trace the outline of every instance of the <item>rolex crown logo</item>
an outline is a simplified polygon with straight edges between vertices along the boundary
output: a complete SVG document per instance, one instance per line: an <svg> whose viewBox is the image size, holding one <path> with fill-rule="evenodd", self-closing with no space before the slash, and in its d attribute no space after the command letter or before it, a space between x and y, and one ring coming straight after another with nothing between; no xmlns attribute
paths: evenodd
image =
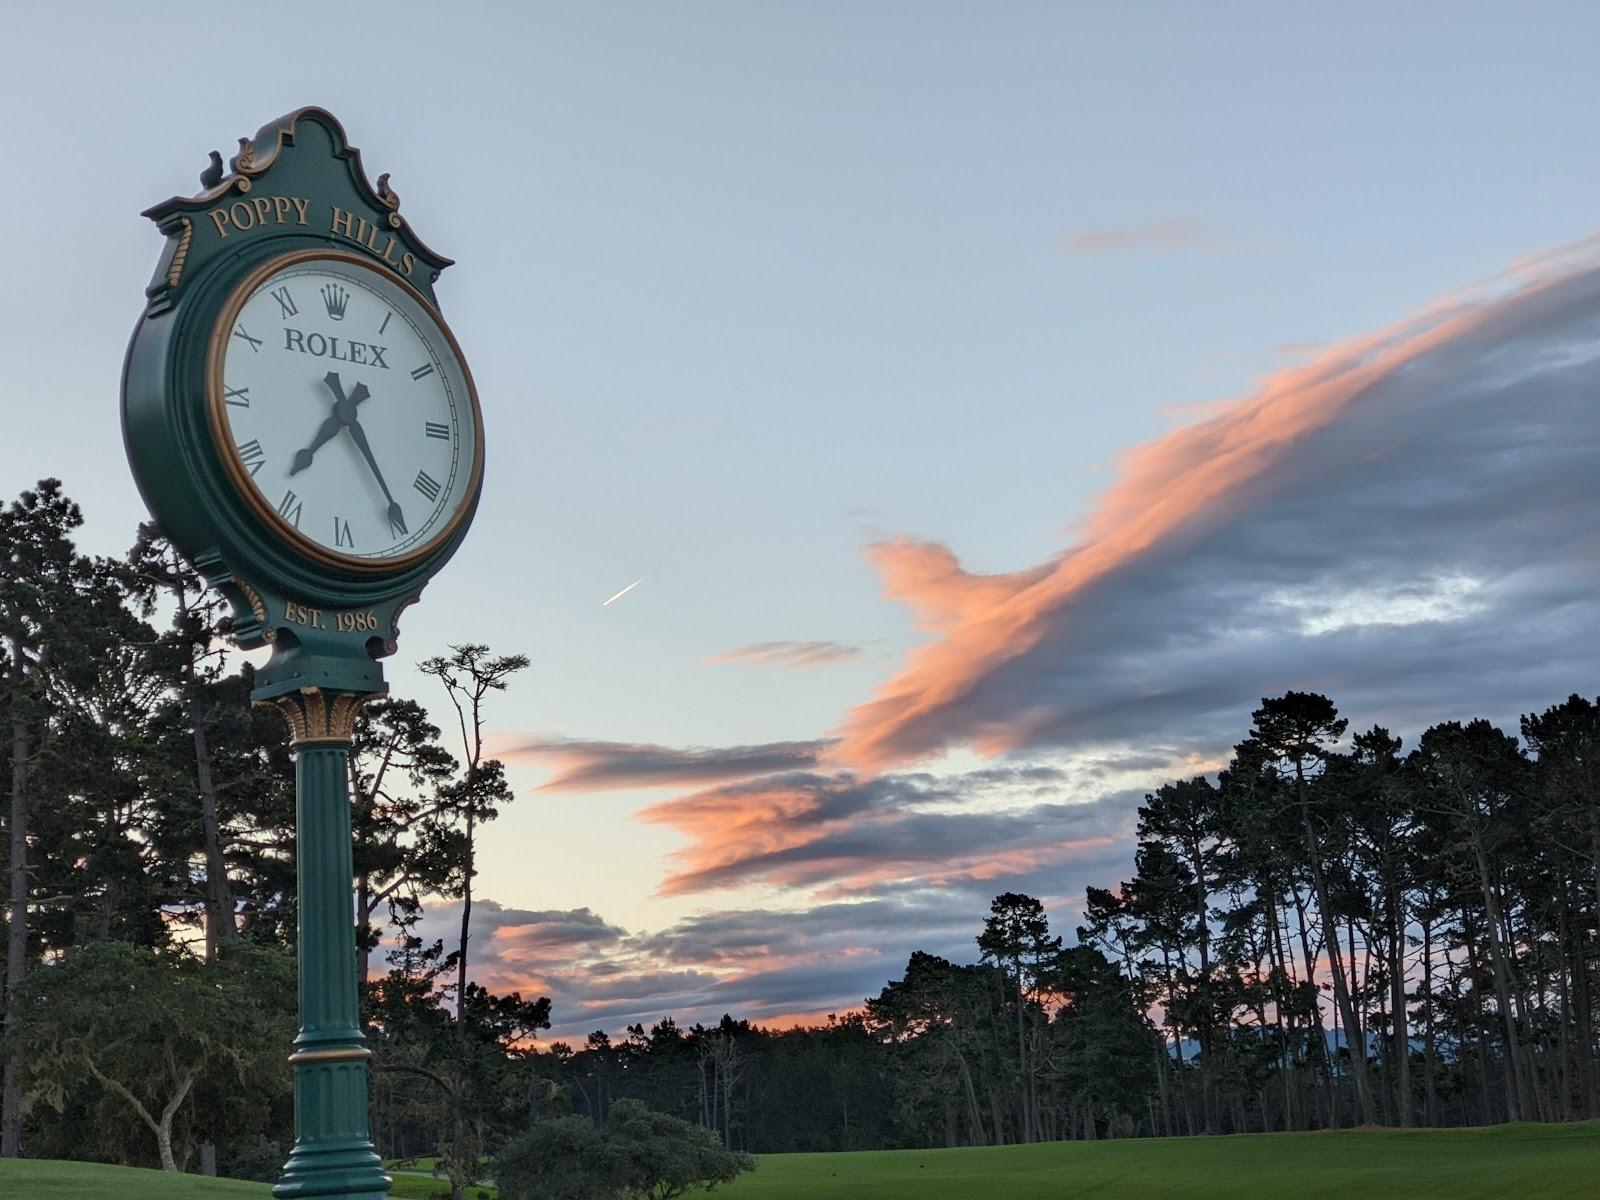
<svg viewBox="0 0 1600 1200"><path fill-rule="evenodd" d="M331 319L338 321L344 318L348 300L348 292L337 284L328 284L321 289L328 315Z"/></svg>

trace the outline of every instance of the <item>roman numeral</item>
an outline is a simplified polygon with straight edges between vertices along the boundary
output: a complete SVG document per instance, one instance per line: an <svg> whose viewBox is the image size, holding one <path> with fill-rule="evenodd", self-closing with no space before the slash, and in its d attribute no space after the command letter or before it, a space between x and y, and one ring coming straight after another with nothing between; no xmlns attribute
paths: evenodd
<svg viewBox="0 0 1600 1200"><path fill-rule="evenodd" d="M303 503L292 490L288 490L278 507L279 514L294 525L298 530L302 513Z"/></svg>
<svg viewBox="0 0 1600 1200"><path fill-rule="evenodd" d="M250 442L237 445L237 450L242 463L250 473L254 477L264 463L264 452L258 440L252 438Z"/></svg>
<svg viewBox="0 0 1600 1200"><path fill-rule="evenodd" d="M234 331L233 336L239 337L245 340L251 344L253 352L258 353L262 343L261 339L250 336L241 323Z"/></svg>
<svg viewBox="0 0 1600 1200"><path fill-rule="evenodd" d="M249 387L235 389L224 384L225 392L225 401L227 405L247 408L250 407Z"/></svg>
<svg viewBox="0 0 1600 1200"><path fill-rule="evenodd" d="M353 538L348 521L335 515L334 519L335 531L335 545L354 548Z"/></svg>
<svg viewBox="0 0 1600 1200"><path fill-rule="evenodd" d="M431 363L426 363L412 370L410 374L414 381L419 381L433 372L434 368Z"/></svg>
<svg viewBox="0 0 1600 1200"><path fill-rule="evenodd" d="M286 319L298 314L298 310L287 287L287 285L271 292L272 297L277 301L280 307L282 317Z"/></svg>
<svg viewBox="0 0 1600 1200"><path fill-rule="evenodd" d="M431 502L436 500L440 492L440 484L424 471L419 471L413 486Z"/></svg>
<svg viewBox="0 0 1600 1200"><path fill-rule="evenodd" d="M426 437L442 439L448 440L450 433L449 426L445 424L432 422L425 422Z"/></svg>
<svg viewBox="0 0 1600 1200"><path fill-rule="evenodd" d="M384 319L378 331L381 336L385 330L393 314L392 310L386 313Z"/></svg>

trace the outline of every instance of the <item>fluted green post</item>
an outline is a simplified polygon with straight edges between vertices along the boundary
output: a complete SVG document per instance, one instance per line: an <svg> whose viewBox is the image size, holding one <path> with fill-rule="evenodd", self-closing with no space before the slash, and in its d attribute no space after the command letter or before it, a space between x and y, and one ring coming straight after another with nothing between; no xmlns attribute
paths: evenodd
<svg viewBox="0 0 1600 1200"><path fill-rule="evenodd" d="M355 972L355 935L352 902L352 849L348 769L353 721L365 696L308 689L273 700L289 721L296 760L299 976L300 1027L293 1053L296 1143L273 1194L281 1200L336 1196L348 1200L385 1200L390 1184L370 1137L368 1113L368 1051L360 1028Z"/></svg>

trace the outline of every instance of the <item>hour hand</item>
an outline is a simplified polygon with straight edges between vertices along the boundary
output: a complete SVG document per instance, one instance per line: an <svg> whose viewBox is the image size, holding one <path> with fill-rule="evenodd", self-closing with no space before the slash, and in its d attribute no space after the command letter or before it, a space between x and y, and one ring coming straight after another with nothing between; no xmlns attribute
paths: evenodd
<svg viewBox="0 0 1600 1200"><path fill-rule="evenodd" d="M289 474L293 475L310 466L317 449L334 437L344 424L338 416L334 415L327 418L322 424L309 446L295 453Z"/></svg>
<svg viewBox="0 0 1600 1200"><path fill-rule="evenodd" d="M316 450L337 434L340 429L355 419L355 409L371 394L364 383L358 383L347 398L338 373L329 371L324 381L336 398L332 414L323 423L309 446L295 453L289 474L293 475L309 467L312 463Z"/></svg>

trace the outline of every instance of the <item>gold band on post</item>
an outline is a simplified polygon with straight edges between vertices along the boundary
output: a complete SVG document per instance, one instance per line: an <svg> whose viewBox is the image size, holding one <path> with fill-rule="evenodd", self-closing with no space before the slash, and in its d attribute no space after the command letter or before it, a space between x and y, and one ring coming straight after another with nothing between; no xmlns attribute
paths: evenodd
<svg viewBox="0 0 1600 1200"><path fill-rule="evenodd" d="M292 1054L287 1060L291 1065L343 1061L365 1060L372 1058L372 1050L364 1048L342 1048L312 1051L302 1051Z"/></svg>
<svg viewBox="0 0 1600 1200"><path fill-rule="evenodd" d="M348 745L352 740L355 721L361 707L368 697L364 694L339 692L332 695L331 700L320 688L308 687L295 694L283 695L261 703L277 707L289 726L291 748L313 745Z"/></svg>

